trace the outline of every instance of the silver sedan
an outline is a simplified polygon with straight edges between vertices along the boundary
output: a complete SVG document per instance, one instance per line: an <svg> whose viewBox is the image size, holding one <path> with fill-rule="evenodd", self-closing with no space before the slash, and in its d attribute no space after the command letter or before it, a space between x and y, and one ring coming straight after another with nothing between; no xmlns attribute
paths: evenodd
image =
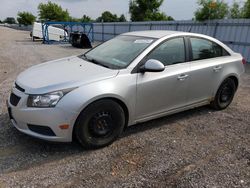
<svg viewBox="0 0 250 188"><path fill-rule="evenodd" d="M125 127L131 125L208 104L218 110L226 109L232 101L240 81L240 76L244 71L244 65L245 61L240 54L236 53L221 42L208 36L197 34L172 31L141 31L125 33L94 48L82 55L64 58L35 66L28 69L20 74L13 85L12 92L7 103L11 121L18 130L24 133L44 140L64 142L70 142L74 136L85 148L96 148L105 146L111 143L121 134Z"/></svg>

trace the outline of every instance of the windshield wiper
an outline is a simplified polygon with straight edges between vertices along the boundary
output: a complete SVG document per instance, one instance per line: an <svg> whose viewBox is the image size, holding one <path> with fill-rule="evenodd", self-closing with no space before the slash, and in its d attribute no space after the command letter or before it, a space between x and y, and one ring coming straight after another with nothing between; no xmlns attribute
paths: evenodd
<svg viewBox="0 0 250 188"><path fill-rule="evenodd" d="M90 61L95 64L108 68L111 68L109 66L105 65L99 61L98 61L95 59L87 59Z"/></svg>
<svg viewBox="0 0 250 188"><path fill-rule="evenodd" d="M84 54L81 56L88 61L98 65L102 66L106 68L111 68L109 66L104 64L101 62L97 60L92 58L89 58Z"/></svg>

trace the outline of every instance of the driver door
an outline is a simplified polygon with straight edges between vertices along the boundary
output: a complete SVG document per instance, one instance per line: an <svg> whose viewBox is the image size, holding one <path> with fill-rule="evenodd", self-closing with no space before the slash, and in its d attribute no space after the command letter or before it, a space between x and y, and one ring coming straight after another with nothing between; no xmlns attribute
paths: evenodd
<svg viewBox="0 0 250 188"><path fill-rule="evenodd" d="M165 66L165 70L161 72L152 72L138 73L137 78L136 114L137 120L148 118L151 116L159 115L168 111L177 109L186 105L187 103L187 90L189 82L190 65L186 60L185 50L184 39L183 37L169 39L162 43L151 52L146 58L145 62L150 59L155 59L161 61Z"/></svg>

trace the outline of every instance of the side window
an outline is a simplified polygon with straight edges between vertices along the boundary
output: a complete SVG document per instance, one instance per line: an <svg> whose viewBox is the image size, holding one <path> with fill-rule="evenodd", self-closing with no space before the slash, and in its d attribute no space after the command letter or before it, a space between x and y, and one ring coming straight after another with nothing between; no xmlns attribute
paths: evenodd
<svg viewBox="0 0 250 188"><path fill-rule="evenodd" d="M163 43L155 49L148 55L147 59L154 59L158 60L164 64L165 66L180 63L185 62L185 54L184 39L182 38L176 38L168 40L167 41Z"/></svg>
<svg viewBox="0 0 250 188"><path fill-rule="evenodd" d="M192 49L193 60L198 60L211 58L225 56L229 55L227 51L217 44L211 41L205 39L197 38L190 38L191 45Z"/></svg>

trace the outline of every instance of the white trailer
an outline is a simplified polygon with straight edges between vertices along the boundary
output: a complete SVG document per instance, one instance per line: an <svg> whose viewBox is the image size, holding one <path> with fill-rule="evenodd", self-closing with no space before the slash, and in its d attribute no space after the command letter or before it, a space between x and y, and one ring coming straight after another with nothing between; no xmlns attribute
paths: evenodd
<svg viewBox="0 0 250 188"><path fill-rule="evenodd" d="M65 36L68 37L68 36L67 32L63 29L51 26L49 26L48 29L49 38L50 40L59 41L63 40ZM42 24L43 23L34 22L33 27L31 34L31 36L34 42L35 39L43 39Z"/></svg>

